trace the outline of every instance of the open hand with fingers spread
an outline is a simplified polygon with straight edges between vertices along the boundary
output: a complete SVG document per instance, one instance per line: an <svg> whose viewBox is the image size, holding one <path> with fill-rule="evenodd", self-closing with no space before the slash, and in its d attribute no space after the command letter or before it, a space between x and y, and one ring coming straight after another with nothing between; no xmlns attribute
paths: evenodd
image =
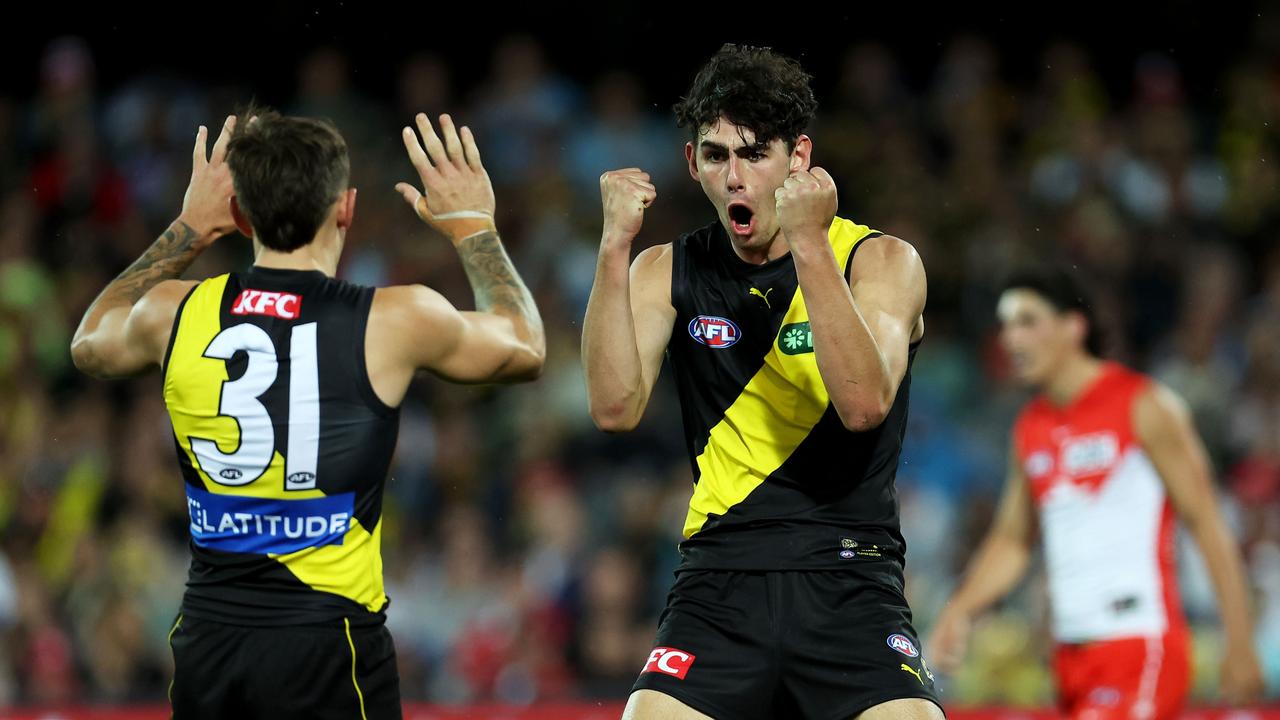
<svg viewBox="0 0 1280 720"><path fill-rule="evenodd" d="M226 162L227 149L236 125L236 116L228 116L214 145L210 156L207 149L207 127L199 126L193 152L193 166L191 178L184 196L181 214L178 219L196 231L203 242L209 242L234 230L236 226L231 211L231 199L235 192L229 166Z"/></svg>
<svg viewBox="0 0 1280 720"><path fill-rule="evenodd" d="M409 183L398 183L396 188L424 222L446 235L456 244L477 233L494 230L495 199L491 182L481 162L479 152L470 129L464 125L459 131L448 114L441 115L439 121L442 138L437 134L426 115L420 113L415 117L418 133L406 126L402 132L402 139L423 186L422 192Z"/></svg>

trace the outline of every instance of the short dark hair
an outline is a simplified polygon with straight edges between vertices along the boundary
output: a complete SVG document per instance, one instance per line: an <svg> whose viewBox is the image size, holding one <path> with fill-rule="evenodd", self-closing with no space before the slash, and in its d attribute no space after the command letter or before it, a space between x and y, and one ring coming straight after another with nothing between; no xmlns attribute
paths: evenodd
<svg viewBox="0 0 1280 720"><path fill-rule="evenodd" d="M690 128L695 143L702 128L722 118L752 131L758 144L781 138L791 150L796 140L813 120L817 106L810 84L811 76L794 60L767 48L725 44L698 72L688 93L674 107L679 126Z"/></svg>
<svg viewBox="0 0 1280 720"><path fill-rule="evenodd" d="M1082 315L1087 325L1086 335L1084 343L1087 352L1096 357L1102 357L1106 349L1105 337L1097 318L1091 292L1077 274L1059 266L1034 266L1019 269L1010 275L1002 285L1001 294L1010 290L1029 290L1042 297L1059 312L1076 312Z"/></svg>
<svg viewBox="0 0 1280 720"><path fill-rule="evenodd" d="M337 197L347 188L349 177L349 159L346 143L335 127L327 120L288 116L263 108L251 107L241 112L228 148L227 161L230 167L238 205L264 246L278 251L290 252L311 242Z"/></svg>

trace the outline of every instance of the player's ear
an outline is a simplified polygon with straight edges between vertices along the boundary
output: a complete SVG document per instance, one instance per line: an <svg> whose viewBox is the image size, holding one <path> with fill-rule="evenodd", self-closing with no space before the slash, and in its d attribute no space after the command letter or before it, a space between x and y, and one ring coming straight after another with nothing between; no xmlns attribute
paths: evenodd
<svg viewBox="0 0 1280 720"><path fill-rule="evenodd" d="M252 239L255 235L252 227L246 216L241 209L235 196L230 197L230 207L233 219L238 230L246 237Z"/></svg>
<svg viewBox="0 0 1280 720"><path fill-rule="evenodd" d="M695 154L696 148L692 142L687 142L685 148L685 157L687 162L690 175L694 180L700 182Z"/></svg>
<svg viewBox="0 0 1280 720"><path fill-rule="evenodd" d="M357 190L354 188L348 188L339 198L339 205L336 218L337 225L340 229L345 230L349 228L353 222L356 204Z"/></svg>
<svg viewBox="0 0 1280 720"><path fill-rule="evenodd" d="M1088 331L1088 322L1082 313L1074 311L1068 313L1066 317L1073 346L1085 348Z"/></svg>
<svg viewBox="0 0 1280 720"><path fill-rule="evenodd" d="M789 169L791 173L806 171L811 167L812 141L810 137L802 133L795 141L793 149L790 155L790 165Z"/></svg>

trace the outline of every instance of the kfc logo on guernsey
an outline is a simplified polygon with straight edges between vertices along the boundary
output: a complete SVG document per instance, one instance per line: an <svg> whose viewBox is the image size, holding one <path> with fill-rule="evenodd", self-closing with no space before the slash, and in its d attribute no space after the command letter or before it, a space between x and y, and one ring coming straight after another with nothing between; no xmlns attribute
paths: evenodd
<svg viewBox="0 0 1280 720"><path fill-rule="evenodd" d="M693 339L704 345L718 349L727 348L737 343L741 337L740 329L733 321L717 316L700 315L696 317L689 323L688 332Z"/></svg>
<svg viewBox="0 0 1280 720"><path fill-rule="evenodd" d="M301 296L296 294L245 289L241 293L233 305L231 311L232 315L263 315L288 320L296 320L299 316L300 310Z"/></svg>
<svg viewBox="0 0 1280 720"><path fill-rule="evenodd" d="M670 675L680 680L684 680L695 659L694 655L674 648L660 647L655 646L641 674L655 672Z"/></svg>

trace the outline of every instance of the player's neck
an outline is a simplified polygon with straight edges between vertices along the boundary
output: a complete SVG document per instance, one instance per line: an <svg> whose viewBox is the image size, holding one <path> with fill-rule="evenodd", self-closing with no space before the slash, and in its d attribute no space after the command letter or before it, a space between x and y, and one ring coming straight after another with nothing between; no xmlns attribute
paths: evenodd
<svg viewBox="0 0 1280 720"><path fill-rule="evenodd" d="M335 277L342 244L337 238L325 237L326 233L322 231L312 242L291 252L282 252L268 248L255 239L255 266L266 268L309 271L319 271L330 277Z"/></svg>
<svg viewBox="0 0 1280 720"><path fill-rule="evenodd" d="M1075 401L1093 382L1102 370L1102 360L1084 354L1067 359L1041 390L1054 406L1064 407Z"/></svg>

